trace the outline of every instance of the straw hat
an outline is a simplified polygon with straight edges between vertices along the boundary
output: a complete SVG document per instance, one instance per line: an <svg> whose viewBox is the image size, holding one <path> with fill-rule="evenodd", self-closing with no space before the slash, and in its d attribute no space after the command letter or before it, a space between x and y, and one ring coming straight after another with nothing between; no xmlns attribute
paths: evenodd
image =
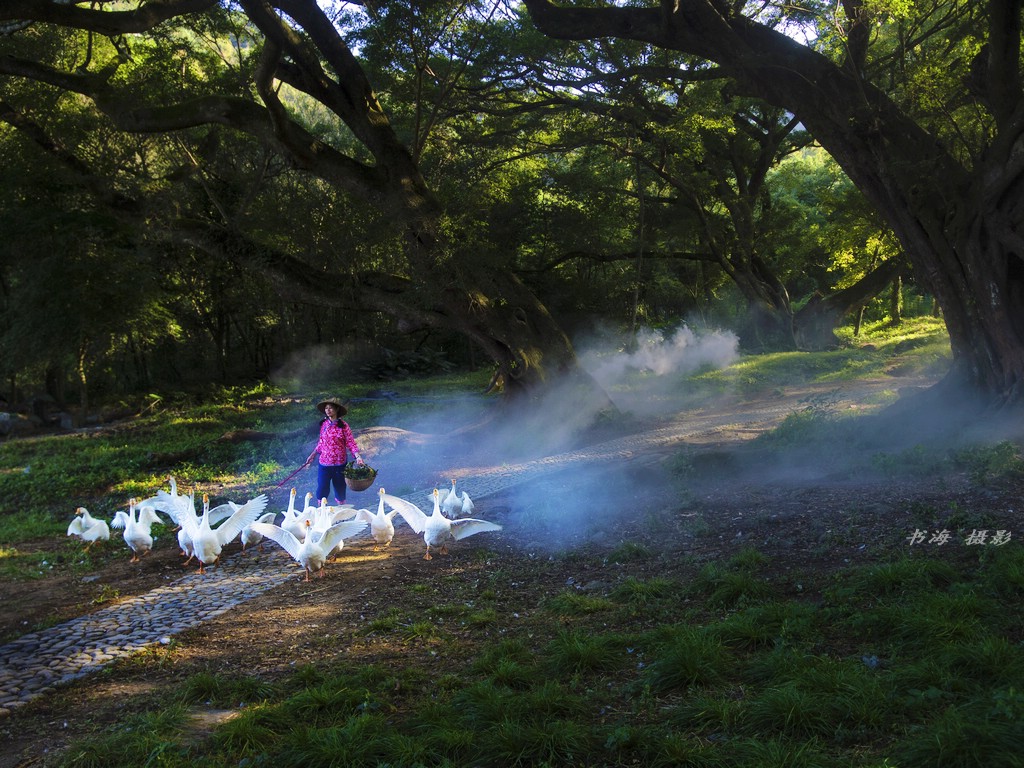
<svg viewBox="0 0 1024 768"><path fill-rule="evenodd" d="M339 417L347 414L347 407L341 403L338 399L333 398L329 398L317 404L316 408L322 412L326 413L325 408L328 405L334 405L338 410Z"/></svg>

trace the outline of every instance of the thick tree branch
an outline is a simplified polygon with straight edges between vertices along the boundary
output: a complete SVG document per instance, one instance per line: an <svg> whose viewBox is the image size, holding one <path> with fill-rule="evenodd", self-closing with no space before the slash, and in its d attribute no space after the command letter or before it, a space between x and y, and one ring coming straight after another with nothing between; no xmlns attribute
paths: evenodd
<svg viewBox="0 0 1024 768"><path fill-rule="evenodd" d="M407 223L410 246L419 250L419 257L410 261L429 270L437 259L435 224L442 208L426 183L409 150L397 137L374 93L359 63L341 38L336 29L314 0L240 0L242 5L270 42L282 50L290 62L290 67L282 63L278 68L278 76L286 77L338 115L376 160L375 172L380 183L376 193L386 195L386 206ZM304 28L312 47L272 11L272 7L277 7ZM337 75L337 80L331 80L321 66L322 58Z"/></svg>
<svg viewBox="0 0 1024 768"><path fill-rule="evenodd" d="M841 315L860 306L877 295L897 277L905 275L908 270L905 260L901 257L894 257L883 262L867 273L852 285L812 301L821 308Z"/></svg>
<svg viewBox="0 0 1024 768"><path fill-rule="evenodd" d="M851 76L822 55L788 37L738 14L723 15L717 5L709 0L689 0L677 4L671 14L672 23L665 26L663 8L585 8L557 6L548 0L523 0L539 30L556 39L583 40L611 36L646 42L664 48L700 56L717 63L724 74L735 79L743 88L773 104L793 111L839 162L855 182L872 197L883 211L904 207L903 194L919 180L909 175L898 188L877 178L878 170L863 162L864 157L890 158L892 167L913 167L914 163L929 161L943 166L942 174L952 186L966 181L965 171L937 142L898 109L884 92Z"/></svg>
<svg viewBox="0 0 1024 768"><path fill-rule="evenodd" d="M380 204L389 203L391 191L386 189L378 171L360 163L327 145L293 121L287 121L287 130L279 130L266 108L242 98L227 96L205 96L167 105L139 107L108 85L106 76L90 73L68 73L9 56L0 56L0 73L25 77L89 97L110 120L117 129L131 133L152 133L176 131L212 124L223 125L250 135L307 170L343 189ZM302 164L301 158L315 158L316 163Z"/></svg>
<svg viewBox="0 0 1024 768"><path fill-rule="evenodd" d="M171 18L186 14L203 12L217 5L219 0L151 0L140 4L136 9L113 11L90 7L84 8L68 3L56 3L51 0L4 0L0 5L0 21L30 21L47 23L109 35L114 35L144 32Z"/></svg>
<svg viewBox="0 0 1024 768"><path fill-rule="evenodd" d="M550 260L535 268L517 270L522 273L545 273L569 261L580 260L596 263L613 263L623 261L635 261L639 256L638 251L630 251L615 253L607 253L584 251L569 251ZM689 251L653 251L644 249L643 259L652 261L681 260L719 263L719 258L714 254L709 252Z"/></svg>
<svg viewBox="0 0 1024 768"><path fill-rule="evenodd" d="M418 282L396 274L368 271L352 275L340 273L328 274L289 254L253 240L240 232L199 221L179 222L175 226L152 234L168 242L193 248L218 258L238 261L266 276L270 276L281 295L291 300L354 311L373 311L395 318L408 327L444 329L450 331L465 332L464 320L449 311L436 293L429 296ZM352 290L340 291L338 286L348 286Z"/></svg>

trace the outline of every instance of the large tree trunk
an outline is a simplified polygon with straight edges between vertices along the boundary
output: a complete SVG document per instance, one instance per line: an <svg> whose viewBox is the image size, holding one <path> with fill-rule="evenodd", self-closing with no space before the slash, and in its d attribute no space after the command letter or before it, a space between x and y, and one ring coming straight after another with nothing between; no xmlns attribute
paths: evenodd
<svg viewBox="0 0 1024 768"><path fill-rule="evenodd" d="M904 267L902 259L894 258L882 263L851 286L823 297L815 296L795 314L794 324L800 349L819 350L833 348L838 342L835 329L845 315L855 309L863 307L865 302L877 295L891 281L898 280ZM858 315L856 336L859 332L859 328L862 317Z"/></svg>
<svg viewBox="0 0 1024 768"><path fill-rule="evenodd" d="M951 339L959 370L970 382L979 382L984 389L1018 402L1024 394L1024 268L1020 227L1023 220L1018 199L1010 211L1000 210L993 205L991 209L976 211L970 226L963 227L956 237L953 249L956 263L965 265L965 272L944 281L936 292L947 326L951 328Z"/></svg>
<svg viewBox="0 0 1024 768"><path fill-rule="evenodd" d="M1024 293L1022 286L1024 243L1024 170L1018 158L1024 154L1024 133L1019 130L1022 99L1020 71L1020 0L991 0L988 7L990 44L981 66L971 71L1000 131L972 169L965 169L939 142L861 74L862 51L839 65L788 37L731 11L714 0L663 2L659 8L560 8L545 0L523 0L538 27L549 36L564 39L619 37L700 56L716 63L746 91L793 112L832 155L893 228L919 279L935 293L948 326L954 359L953 377L963 379L982 395L1000 402L1018 402L1024 394Z"/></svg>

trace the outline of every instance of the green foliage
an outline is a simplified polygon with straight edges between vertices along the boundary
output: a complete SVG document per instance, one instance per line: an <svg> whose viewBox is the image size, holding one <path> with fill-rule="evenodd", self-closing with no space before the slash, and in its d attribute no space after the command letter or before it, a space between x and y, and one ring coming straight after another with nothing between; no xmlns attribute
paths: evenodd
<svg viewBox="0 0 1024 768"><path fill-rule="evenodd" d="M344 474L346 478L356 480L373 480L377 474L377 470L367 465L360 466L354 462L350 462L345 465Z"/></svg>
<svg viewBox="0 0 1024 768"><path fill-rule="evenodd" d="M734 731L740 723L740 719L744 706L741 700L727 691L721 692L695 689L691 691L682 703L677 708L673 716L674 721L682 727L689 727L704 731L715 732L727 732Z"/></svg>
<svg viewBox="0 0 1024 768"><path fill-rule="evenodd" d="M247 703L254 703L273 697L277 692L276 687L266 681L255 677L237 676L227 676L208 672L194 675L187 679L182 686L179 696L181 701L186 704L202 702L215 707L223 708L243 706Z"/></svg>
<svg viewBox="0 0 1024 768"><path fill-rule="evenodd" d="M790 601L769 600L751 605L729 615L711 629L727 646L747 649L809 644L822 632L817 623L817 617L813 607Z"/></svg>
<svg viewBox="0 0 1024 768"><path fill-rule="evenodd" d="M534 656L530 649L520 640L504 640L488 646L474 663L472 668L475 673L486 673L503 664L511 663L524 664L533 661Z"/></svg>
<svg viewBox="0 0 1024 768"><path fill-rule="evenodd" d="M321 727L340 724L353 715L376 708L370 693L365 688L353 687L350 681L342 679L331 679L318 686L307 688L290 698L288 707L300 721L316 727Z"/></svg>
<svg viewBox="0 0 1024 768"><path fill-rule="evenodd" d="M297 669L291 679L274 684L204 672L182 681L174 701L242 707L238 715L216 728L206 759L232 764L335 765L341 763L386 765L625 764L720 766L723 753L734 766L1004 765L1016 753L1024 710L1024 651L1005 630L1016 625L991 597L1004 577L1016 573L1024 556L1006 549L977 564L913 557L841 571L832 590L808 600L746 598L742 607L717 616L705 604L681 623L659 626L633 639L612 630L606 612L567 613L586 625L554 628L538 650L535 633L551 625L546 618L489 641L446 682L411 655L400 670L358 665L328 673L323 663ZM111 765L119 759L188 765L183 712L178 706L139 715L120 729L73 744L63 765ZM721 573L759 574L771 565L760 551L745 548L721 565L698 591L667 587L657 599L667 611L681 611L674 603L715 586ZM574 603L560 595L549 606ZM616 714L624 700L633 710Z"/></svg>
<svg viewBox="0 0 1024 768"><path fill-rule="evenodd" d="M444 352L439 350L415 351L399 351L381 348L379 359L364 364L360 370L370 379L387 382L415 377L428 376L452 372L455 368L455 364L446 359Z"/></svg>
<svg viewBox="0 0 1024 768"><path fill-rule="evenodd" d="M610 670L624 663L625 653L623 640L613 635L602 634L596 637L587 632L560 629L546 649L547 667L554 676L563 676L580 672L596 672Z"/></svg>
<svg viewBox="0 0 1024 768"><path fill-rule="evenodd" d="M1009 441L1003 441L993 445L979 445L957 451L953 457L953 462L967 469L973 481L979 484L994 480L1018 479L1024 476L1024 456L1019 445Z"/></svg>
<svg viewBox="0 0 1024 768"><path fill-rule="evenodd" d="M734 392L749 394L769 392L782 387L812 382L820 384L834 383L838 386L844 382L859 378L875 377L896 372L904 376L927 373L935 368L937 351L948 360L949 354L948 336L941 322L933 318L912 318L894 328L883 322L863 329L860 337L854 338L849 327L840 328L838 334L845 341L838 349L818 352L780 352L745 355L735 364L722 369L700 372L689 377L688 384L695 388L695 393ZM808 406L821 410L828 403L812 402Z"/></svg>
<svg viewBox="0 0 1024 768"><path fill-rule="evenodd" d="M1002 598L1017 601L1024 595L1024 549L1017 547L1001 547L996 550L994 555L985 561L980 570L980 575L983 580L983 586L988 593L997 595Z"/></svg>
<svg viewBox="0 0 1024 768"><path fill-rule="evenodd" d="M960 574L952 564L945 560L904 557L895 560L849 569L837 587L837 594L841 593L846 598L873 598L897 595L914 595L947 589L959 580Z"/></svg>
<svg viewBox="0 0 1024 768"><path fill-rule="evenodd" d="M266 704L259 704L246 708L234 717L218 727L214 735L214 742L222 751L241 756L243 760L249 757L272 749L278 742L282 733L296 725L289 714L276 705Z"/></svg>
<svg viewBox="0 0 1024 768"><path fill-rule="evenodd" d="M745 547L737 553L729 558L725 566L734 570L754 571L768 563L768 558L760 551L752 547Z"/></svg>
<svg viewBox="0 0 1024 768"><path fill-rule="evenodd" d="M128 714L118 727L84 740L72 746L62 757L62 764L68 766L82 766L86 768L108 768L115 765L185 765L186 750L176 741L185 721L186 713L182 706L169 706L150 712Z"/></svg>
<svg viewBox="0 0 1024 768"><path fill-rule="evenodd" d="M910 448L891 453L880 452L872 455L871 460L872 465L880 472L891 477L908 476L926 476L939 474L949 466L949 459L944 452L921 445L916 445Z"/></svg>
<svg viewBox="0 0 1024 768"><path fill-rule="evenodd" d="M939 559L911 556L841 570L829 587L789 598L793 576L774 576L775 559L752 547L701 568L687 581L631 576L619 580L606 598L572 589L556 593L509 624L499 599L508 575L492 569L482 583L492 586L484 609L453 599L419 610L392 607L368 619L362 640L395 647L380 666L353 664L330 654L278 681L203 672L180 681L169 708L164 701L114 730L71 744L62 765L195 764L201 751L189 745L183 703L241 708L202 745L202 759L214 765L557 765L760 766L1005 765L1024 717L1024 659L1015 606L1024 590L1024 556L1018 547L986 548L984 557ZM219 434L235 423L232 408L207 404L174 412L181 425L209 425L209 434ZM654 554L627 541L603 561L649 575ZM309 402L291 407L265 405L260 417L283 427L310 422ZM971 450L957 461L998 468L1007 460L1002 448L989 455ZM147 470L120 485L141 493L165 480ZM984 523L984 513L954 509L944 525ZM65 445L93 447L95 442L42 441L56 458ZM431 582L413 584L407 596L416 601L433 593ZM79 545L63 543L68 569L84 556ZM164 427L158 419L131 435L138 442ZM600 557L565 558L582 569L604 565ZM445 577L447 587L466 583L463 574ZM939 525L939 511L931 508L920 515ZM67 520L53 521L61 538ZM434 665L444 647L443 672ZM1013 477L986 469L986 477Z"/></svg>
<svg viewBox="0 0 1024 768"><path fill-rule="evenodd" d="M594 746L590 738L590 730L586 724L574 720L546 719L541 721L525 722L505 721L483 732L475 746L474 753L492 761L497 765L558 765L571 764L577 755L590 753Z"/></svg>
<svg viewBox="0 0 1024 768"><path fill-rule="evenodd" d="M704 567L687 589L692 594L704 594L709 604L719 606L734 606L741 603L767 598L775 592L771 584L745 567L738 568L722 567L712 563Z"/></svg>
<svg viewBox="0 0 1024 768"><path fill-rule="evenodd" d="M657 652L656 659L645 670L644 679L653 690L661 692L687 688L691 686L710 687L726 680L735 662L733 656L717 637L707 630L685 626L673 627L667 642Z"/></svg>
<svg viewBox="0 0 1024 768"><path fill-rule="evenodd" d="M733 764L737 768L817 768L828 764L822 756L821 748L815 740L805 741L779 737L766 739L758 738L738 739L732 745L734 751Z"/></svg>
<svg viewBox="0 0 1024 768"><path fill-rule="evenodd" d="M580 616L608 610L614 605L605 598L582 593L572 590L566 590L546 599L543 606L546 610L557 615L574 616Z"/></svg>
<svg viewBox="0 0 1024 768"><path fill-rule="evenodd" d="M767 688L744 708L744 725L757 734L781 734L789 738L806 739L814 737L825 738L833 736L836 726L828 709L829 699L823 692L818 694L807 691L794 684L790 683Z"/></svg>
<svg viewBox="0 0 1024 768"><path fill-rule="evenodd" d="M645 580L630 576L625 579L612 590L612 598L618 601L635 604L641 604L671 597L676 591L677 586L673 581L662 578L656 578Z"/></svg>
<svg viewBox="0 0 1024 768"><path fill-rule="evenodd" d="M1024 721L1019 694L1008 697L1004 694L998 699L987 697L970 700L959 706L950 706L926 723L912 729L905 741L896 745L893 756L898 764L935 766L939 768L985 768L996 765L1017 766L1021 760L1019 746L1024 735ZM1012 700L1010 708L1004 704Z"/></svg>
<svg viewBox="0 0 1024 768"><path fill-rule="evenodd" d="M632 542L624 542L609 553L607 557L609 562L618 563L626 563L646 560L651 557L651 552L645 545Z"/></svg>

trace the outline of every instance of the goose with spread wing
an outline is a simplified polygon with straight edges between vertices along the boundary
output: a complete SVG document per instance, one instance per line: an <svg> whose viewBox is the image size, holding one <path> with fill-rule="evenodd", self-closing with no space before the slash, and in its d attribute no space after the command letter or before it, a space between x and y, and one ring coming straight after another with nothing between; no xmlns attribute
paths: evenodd
<svg viewBox="0 0 1024 768"><path fill-rule="evenodd" d="M338 523L353 519L356 514L356 509L351 504L339 505L328 505L326 498L322 498L319 507L314 511L309 519L311 524L304 533L304 537L309 536L311 531L316 538L320 538L329 528ZM326 553L328 558L341 551L342 546L340 542L336 549Z"/></svg>
<svg viewBox="0 0 1024 768"><path fill-rule="evenodd" d="M319 535L312 530L312 520L306 520L304 524L307 530L305 535L301 541L290 532L274 524L255 523L251 526L255 531L276 542L305 570L305 581L309 582L311 573L317 573L322 579L324 566L331 553L342 548L344 539L362 530L366 525L365 521L357 520L348 520L335 524Z"/></svg>
<svg viewBox="0 0 1024 768"><path fill-rule="evenodd" d="M159 489L153 499L153 504L156 509L166 515L178 527L176 534L180 553L185 559L182 565L188 565L195 557L193 545L189 533L181 524L182 517L188 515L195 516L195 495L193 490L186 495L179 493L176 480L173 475L168 477L170 491Z"/></svg>
<svg viewBox="0 0 1024 768"><path fill-rule="evenodd" d="M75 517L68 526L67 535L79 537L82 541L87 542L86 551L98 541L108 541L110 536L109 525L105 520L93 517L85 507L78 507L75 512Z"/></svg>
<svg viewBox="0 0 1024 768"><path fill-rule="evenodd" d="M245 554L248 548L255 546L262 552L264 536L257 531L253 530L251 523L242 529L239 536L242 547L242 553ZM276 513L272 511L265 513L257 518L256 522L266 524L272 524L276 518Z"/></svg>
<svg viewBox="0 0 1024 768"><path fill-rule="evenodd" d="M133 554L130 562L137 562L152 549L154 542L151 531L152 524L161 522L154 507L149 505L138 506L134 497L129 500L129 511L118 510L111 524L115 528L123 528L123 538Z"/></svg>
<svg viewBox="0 0 1024 768"><path fill-rule="evenodd" d="M388 547L392 542L395 532L393 518L398 512L397 507L385 512L385 489L380 487L378 511L374 513L367 509L361 509L357 510L355 519L361 519L369 524L370 533L375 543L373 551L377 551L384 547Z"/></svg>
<svg viewBox="0 0 1024 768"><path fill-rule="evenodd" d="M190 512L194 515L194 491L186 497L181 497L176 501L172 518L178 526L176 535L181 555L186 558L182 565L188 565L195 557L194 547L188 531L180 523L181 518Z"/></svg>
<svg viewBox="0 0 1024 768"><path fill-rule="evenodd" d="M398 497L387 494L382 495L383 500L397 511L416 533L422 533L426 548L425 560L432 560L431 549L436 549L439 554L447 554L447 546L448 542L462 539L483 532L503 530L501 525L480 519L468 518L450 520L442 514L440 507L440 493L436 488L433 493L433 510L429 516L414 504Z"/></svg>
<svg viewBox="0 0 1024 768"><path fill-rule="evenodd" d="M451 487L446 495L440 504L441 511L448 518L453 519L465 516L469 517L472 513L475 507L471 499L467 493L463 490L461 498L456 492L456 478L451 478Z"/></svg>
<svg viewBox="0 0 1024 768"><path fill-rule="evenodd" d="M263 512L268 503L267 494L261 494L242 505L216 528L212 528L209 516L205 513L201 519L193 512L183 514L180 522L191 540L195 556L200 563L199 573L205 573L205 566L216 563L219 559L224 547L238 536L243 528L254 523ZM209 500L208 494L204 494L204 510L208 510Z"/></svg>
<svg viewBox="0 0 1024 768"><path fill-rule="evenodd" d="M184 495L179 493L176 478L172 474L168 479L170 491L159 489L154 497L144 500L141 504L150 504L155 507L157 511L167 515L175 525L179 525L179 515L182 507L190 507L194 509L194 494Z"/></svg>

